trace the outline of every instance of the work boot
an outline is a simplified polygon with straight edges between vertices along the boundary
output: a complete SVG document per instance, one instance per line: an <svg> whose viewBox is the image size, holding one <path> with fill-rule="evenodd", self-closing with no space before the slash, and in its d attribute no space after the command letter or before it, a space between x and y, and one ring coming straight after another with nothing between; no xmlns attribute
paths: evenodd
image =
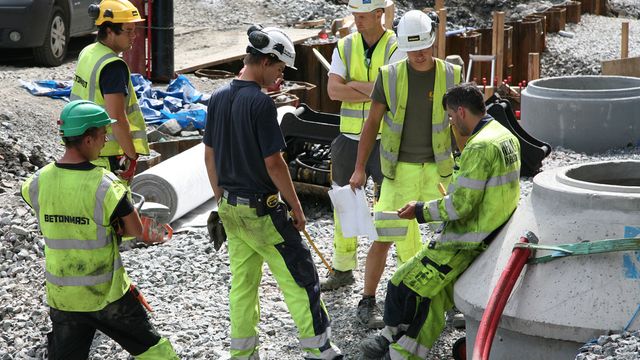
<svg viewBox="0 0 640 360"><path fill-rule="evenodd" d="M390 342L384 336L380 335L376 335L363 340L360 344L361 356L361 360L380 360L389 358L389 350Z"/></svg>
<svg viewBox="0 0 640 360"><path fill-rule="evenodd" d="M355 281L352 270L343 271L335 270L334 268L334 272L329 274L328 278L320 283L320 287L321 291L330 291L335 290L343 286L350 285L354 283Z"/></svg>
<svg viewBox="0 0 640 360"><path fill-rule="evenodd" d="M358 304L357 311L357 319L360 324L370 329L380 329L384 327L384 323L383 318L381 312L376 303L375 296L363 296L363 297Z"/></svg>

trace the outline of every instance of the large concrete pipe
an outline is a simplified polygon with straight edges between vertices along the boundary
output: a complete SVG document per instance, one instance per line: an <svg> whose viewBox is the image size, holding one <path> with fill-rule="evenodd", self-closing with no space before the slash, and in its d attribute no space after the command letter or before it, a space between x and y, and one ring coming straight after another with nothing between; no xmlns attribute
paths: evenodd
<svg viewBox="0 0 640 360"><path fill-rule="evenodd" d="M204 144L199 144L135 176L131 186L132 191L143 195L146 201L157 202L170 208L170 221L174 221L214 196L208 178L204 161Z"/></svg>
<svg viewBox="0 0 640 360"><path fill-rule="evenodd" d="M580 152L593 153L603 152L610 149L631 146L640 146L640 78L613 76L568 76L542 79L531 82L523 92L521 97L522 127L533 136L549 143L553 146L559 146Z"/></svg>
<svg viewBox="0 0 640 360"><path fill-rule="evenodd" d="M569 256L546 263L526 266L508 301L492 346L491 360L573 359L582 343L611 331L620 331L626 326L638 306L638 289L640 285L640 251L623 251L579 256ZM639 237L640 227L640 160L593 163L554 169L539 174L534 178L531 196L524 199L510 220L484 253L480 255L456 283L454 294L455 305L466 315L467 358L471 359L471 351L487 301L511 254L513 246L527 230L536 234L541 245L557 245L604 239ZM640 322L631 323L629 331L638 330ZM538 251L538 256L549 254Z"/></svg>

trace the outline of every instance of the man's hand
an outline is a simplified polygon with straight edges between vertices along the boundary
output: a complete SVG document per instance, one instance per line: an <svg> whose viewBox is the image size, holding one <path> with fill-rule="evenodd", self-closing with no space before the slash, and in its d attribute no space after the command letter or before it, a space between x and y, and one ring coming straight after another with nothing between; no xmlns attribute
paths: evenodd
<svg viewBox="0 0 640 360"><path fill-rule="evenodd" d="M301 207L297 208L296 210L296 208L292 209L291 214L293 220L293 224L295 228L299 231L301 231L305 229L306 221L304 213Z"/></svg>
<svg viewBox="0 0 640 360"><path fill-rule="evenodd" d="M349 183L354 193L356 189L361 188L362 188L366 181L366 176L365 171L364 171L360 169L356 168L350 179Z"/></svg>
<svg viewBox="0 0 640 360"><path fill-rule="evenodd" d="M132 180L135 174L137 165L137 159L133 159L128 157L127 155L122 155L118 161L119 165L119 169L115 173L122 179L128 182Z"/></svg>
<svg viewBox="0 0 640 360"><path fill-rule="evenodd" d="M398 210L398 216L403 219L414 219L416 215L415 216L416 201L411 201L402 208Z"/></svg>

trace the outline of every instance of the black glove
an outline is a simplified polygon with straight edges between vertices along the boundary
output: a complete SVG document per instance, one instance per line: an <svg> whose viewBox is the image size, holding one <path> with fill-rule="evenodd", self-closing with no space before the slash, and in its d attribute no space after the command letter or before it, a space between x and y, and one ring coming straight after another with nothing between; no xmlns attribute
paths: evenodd
<svg viewBox="0 0 640 360"><path fill-rule="evenodd" d="M210 239L214 244L214 248L218 251L222 247L223 243L227 240L225 231L221 220L219 216L217 211L212 211L209 216L207 222L207 227Z"/></svg>

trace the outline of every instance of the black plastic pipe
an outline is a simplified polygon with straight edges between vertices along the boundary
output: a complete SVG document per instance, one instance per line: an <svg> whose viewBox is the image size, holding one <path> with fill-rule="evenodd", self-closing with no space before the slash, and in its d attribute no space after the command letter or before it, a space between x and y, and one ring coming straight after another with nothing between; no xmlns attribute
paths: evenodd
<svg viewBox="0 0 640 360"><path fill-rule="evenodd" d="M174 78L174 13L173 0L152 0L151 42L152 65L151 80L158 82L168 82Z"/></svg>

